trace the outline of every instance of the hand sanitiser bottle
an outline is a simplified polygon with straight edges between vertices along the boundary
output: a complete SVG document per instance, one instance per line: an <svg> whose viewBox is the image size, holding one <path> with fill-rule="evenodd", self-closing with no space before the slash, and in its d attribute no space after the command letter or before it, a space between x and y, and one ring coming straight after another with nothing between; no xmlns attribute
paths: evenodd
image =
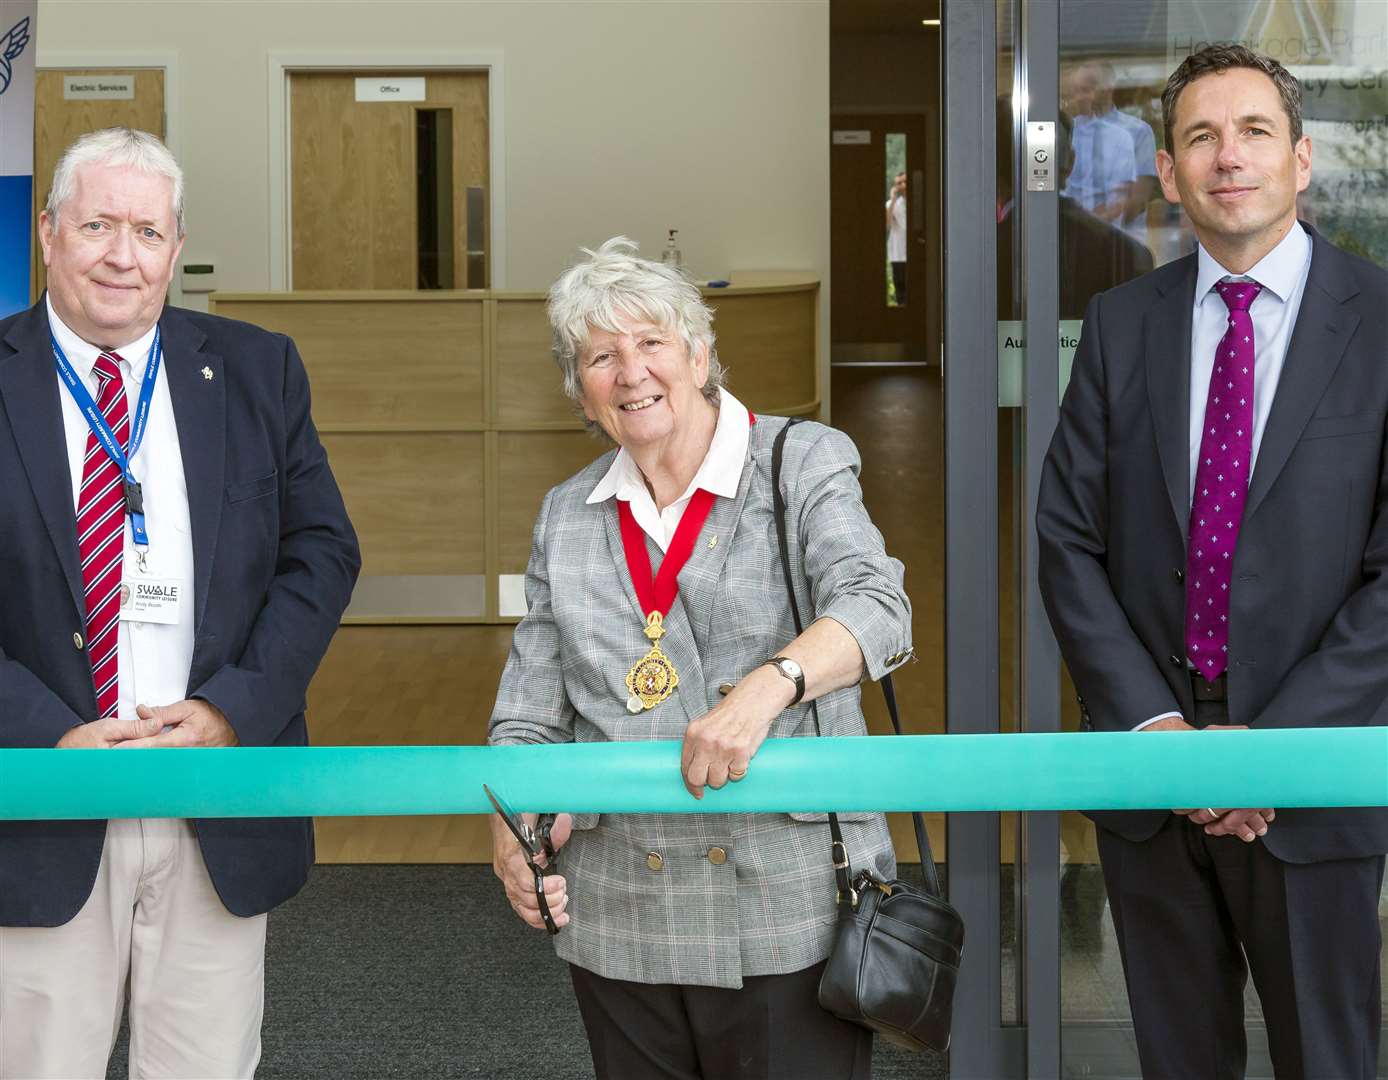
<svg viewBox="0 0 1388 1080"><path fill-rule="evenodd" d="M683 265L681 252L677 245L676 239L678 230L670 228L666 246L661 255L661 260L663 264L678 268Z"/></svg>

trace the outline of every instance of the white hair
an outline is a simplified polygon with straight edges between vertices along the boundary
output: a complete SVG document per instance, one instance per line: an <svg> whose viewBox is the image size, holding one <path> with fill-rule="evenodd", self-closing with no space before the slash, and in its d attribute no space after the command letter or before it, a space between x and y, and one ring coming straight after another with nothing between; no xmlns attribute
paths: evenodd
<svg viewBox="0 0 1388 1080"><path fill-rule="evenodd" d="M581 249L583 257L558 278L548 293L548 316L553 332L553 356L563 375L564 392L575 402L580 401L579 357L590 345L592 328L621 333L620 316L639 317L680 336L692 361L698 347L708 349L708 375L701 392L716 406L725 374L717 356L712 325L713 311L704 302L700 291L679 269L637 256L638 244L621 235L605 241L597 250Z"/></svg>
<svg viewBox="0 0 1388 1080"><path fill-rule="evenodd" d="M45 209L50 221L56 226L62 206L73 193L76 171L81 165L98 164L116 167L127 167L169 179L172 186L172 202L178 238L185 234L183 173L175 158L161 140L149 133L125 127L112 127L82 135L68 146L56 166Z"/></svg>

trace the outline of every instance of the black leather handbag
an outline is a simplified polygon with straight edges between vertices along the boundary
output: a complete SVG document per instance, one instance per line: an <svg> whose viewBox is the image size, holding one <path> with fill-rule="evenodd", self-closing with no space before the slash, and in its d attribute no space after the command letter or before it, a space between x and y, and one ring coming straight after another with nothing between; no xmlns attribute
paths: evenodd
<svg viewBox="0 0 1388 1080"><path fill-rule="evenodd" d="M837 916L833 946L819 985L819 1004L840 1019L859 1024L908 1049L930 1048L944 1053L949 1044L953 997L963 948L964 928L962 917L943 898L929 841L920 813L911 814L922 862L923 888L901 880L884 881L867 868L854 875L836 814L828 814L837 887ZM790 569L784 501L779 482L785 435L798 420L790 420L774 440L772 463L773 498L782 565L797 635L803 630ZM891 675L880 680L895 732L902 733ZM817 736L820 732L817 706L810 703Z"/></svg>

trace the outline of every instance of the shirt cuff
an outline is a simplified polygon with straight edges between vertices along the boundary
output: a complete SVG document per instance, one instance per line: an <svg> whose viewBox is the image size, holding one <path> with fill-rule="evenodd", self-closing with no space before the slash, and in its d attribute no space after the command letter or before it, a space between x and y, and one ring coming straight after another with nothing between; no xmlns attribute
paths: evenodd
<svg viewBox="0 0 1388 1080"><path fill-rule="evenodd" d="M1149 727L1162 720L1169 718L1183 719L1182 713L1176 712L1167 712L1151 718L1142 722L1131 729L1134 732L1141 731Z"/></svg>

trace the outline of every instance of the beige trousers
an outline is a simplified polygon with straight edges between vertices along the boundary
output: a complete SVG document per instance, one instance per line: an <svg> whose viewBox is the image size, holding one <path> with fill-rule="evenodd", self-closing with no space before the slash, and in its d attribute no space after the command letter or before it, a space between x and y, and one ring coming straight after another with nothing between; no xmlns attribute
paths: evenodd
<svg viewBox="0 0 1388 1080"><path fill-rule="evenodd" d="M132 1080L252 1077L260 1057L266 916L241 919L228 913L213 888L191 824L180 819L130 819L109 821L100 867L91 896L73 921L55 928L0 928L0 1080L104 1078L128 991L130 1028L129 1075Z"/></svg>

